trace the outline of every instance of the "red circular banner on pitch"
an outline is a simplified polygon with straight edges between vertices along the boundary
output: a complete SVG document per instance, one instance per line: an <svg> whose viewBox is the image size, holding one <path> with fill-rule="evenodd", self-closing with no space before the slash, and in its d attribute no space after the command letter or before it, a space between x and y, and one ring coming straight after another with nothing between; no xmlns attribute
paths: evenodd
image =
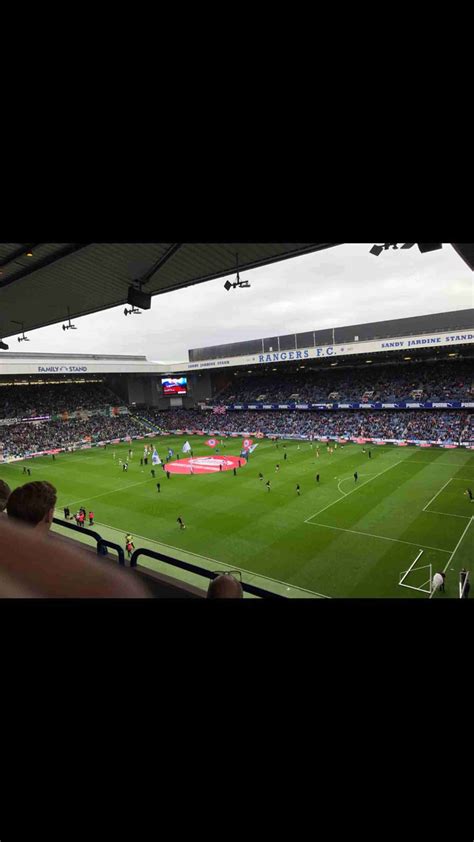
<svg viewBox="0 0 474 842"><path fill-rule="evenodd" d="M246 460L242 457L210 455L206 456L182 459L164 465L164 470L171 473L182 474L209 474L245 466Z"/></svg>

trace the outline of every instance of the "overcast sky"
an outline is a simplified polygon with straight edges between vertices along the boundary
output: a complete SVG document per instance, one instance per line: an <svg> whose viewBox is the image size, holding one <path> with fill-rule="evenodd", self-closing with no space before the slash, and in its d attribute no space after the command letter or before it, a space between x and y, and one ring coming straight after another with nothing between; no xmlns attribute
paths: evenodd
<svg viewBox="0 0 474 842"><path fill-rule="evenodd" d="M79 330L66 333L58 325L29 332L28 352L142 354L155 361L176 362L187 360L187 351L191 348L289 333L468 308L473 306L473 273L448 243L440 250L422 255L416 246L409 250L385 251L378 257L370 255L370 244L347 244L242 273L241 278L250 280L251 288L224 290L224 278L153 297L151 311L127 317L123 316L123 306L74 320Z"/></svg>

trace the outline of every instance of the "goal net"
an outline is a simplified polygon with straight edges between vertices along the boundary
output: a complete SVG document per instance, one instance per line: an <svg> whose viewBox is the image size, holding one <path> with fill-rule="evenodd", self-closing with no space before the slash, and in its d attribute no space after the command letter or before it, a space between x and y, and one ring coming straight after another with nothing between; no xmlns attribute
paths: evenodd
<svg viewBox="0 0 474 842"><path fill-rule="evenodd" d="M398 584L400 586L431 595L432 591L432 564L417 566L422 556L424 551L421 549L415 559L408 569L400 574L400 578Z"/></svg>

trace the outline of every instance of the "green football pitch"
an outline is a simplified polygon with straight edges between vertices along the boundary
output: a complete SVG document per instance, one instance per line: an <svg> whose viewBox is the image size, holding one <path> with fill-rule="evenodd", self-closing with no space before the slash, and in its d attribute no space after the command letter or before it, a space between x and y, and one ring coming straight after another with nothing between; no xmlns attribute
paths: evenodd
<svg viewBox="0 0 474 842"><path fill-rule="evenodd" d="M58 490L58 518L67 504L74 513L81 505L95 512L95 529L105 537L123 545L126 530L133 534L135 546L153 549L212 570L241 570L242 579L290 597L333 598L371 597L428 599L429 572L446 571L446 593L435 593L435 599L458 598L459 569L469 567L473 555L474 507L465 491L474 485L474 458L469 451L385 446L372 446L370 460L360 445L349 444L329 455L324 444L319 445L319 459L309 443L286 442L287 461L282 446L264 439L235 477L232 471L200 475L167 475L157 465L155 481L150 474L151 465L140 467L144 442L135 440L127 474L118 462L126 456L128 445L123 444L59 455L0 465L0 475L12 488L31 480L49 480ZM203 580L158 561L141 556L138 563L205 587ZM171 446L177 459L186 457L181 451L186 436L157 436L155 444L162 459ZM227 438L220 455L239 455L241 439ZM213 454L200 437L189 437L195 456ZM404 582L412 588L400 587L400 579L419 555L417 563ZM24 464L32 469L31 479L22 474ZM187 529L180 530L176 517L182 516ZM265 485L267 478L272 482L269 493ZM157 493L156 480L161 481L161 492ZM93 543L86 535L79 539Z"/></svg>

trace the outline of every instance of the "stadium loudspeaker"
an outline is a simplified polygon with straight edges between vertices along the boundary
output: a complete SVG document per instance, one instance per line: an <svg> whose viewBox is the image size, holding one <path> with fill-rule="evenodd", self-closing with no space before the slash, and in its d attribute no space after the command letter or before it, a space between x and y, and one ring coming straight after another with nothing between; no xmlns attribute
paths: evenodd
<svg viewBox="0 0 474 842"><path fill-rule="evenodd" d="M425 253L440 249L442 248L442 243L418 243L418 246L421 253Z"/></svg>
<svg viewBox="0 0 474 842"><path fill-rule="evenodd" d="M4 350L8 350L9 348L9 346L5 343L2 341L0 341L0 349Z"/></svg>
<svg viewBox="0 0 474 842"><path fill-rule="evenodd" d="M370 249L370 253L376 256L379 256L383 250L383 246L379 246L375 245Z"/></svg>
<svg viewBox="0 0 474 842"><path fill-rule="evenodd" d="M143 310L147 310L151 308L151 294L143 292L140 290L138 290L131 285L128 290L127 303L133 307L137 307Z"/></svg>
<svg viewBox="0 0 474 842"><path fill-rule="evenodd" d="M454 249L469 267L474 272L474 243L460 244L451 244Z"/></svg>

